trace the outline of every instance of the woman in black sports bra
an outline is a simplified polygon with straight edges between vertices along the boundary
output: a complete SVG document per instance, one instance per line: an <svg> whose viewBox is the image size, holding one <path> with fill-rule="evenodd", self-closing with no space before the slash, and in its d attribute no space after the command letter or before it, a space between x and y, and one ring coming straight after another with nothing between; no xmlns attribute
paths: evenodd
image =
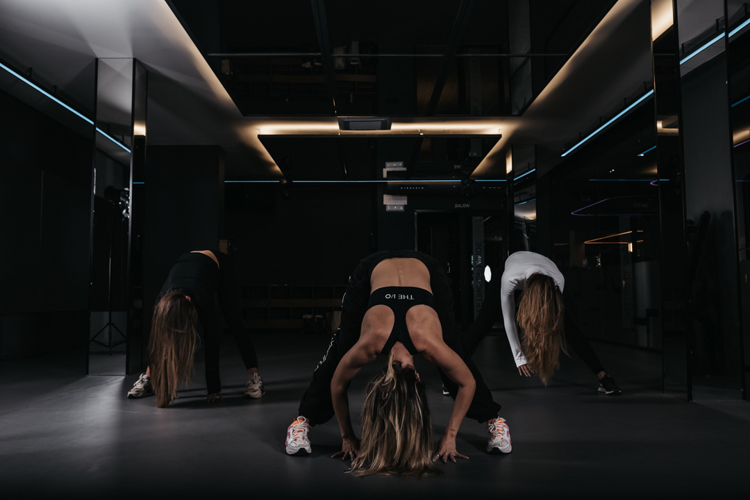
<svg viewBox="0 0 750 500"><path fill-rule="evenodd" d="M491 430L489 451L511 452L507 425L497 415L500 405L494 402L476 367L469 358L462 359L460 340L454 334L450 281L434 258L416 251L378 252L362 260L352 276L342 302L341 326L335 334L324 357L313 374L313 379L300 404L299 417L287 428L286 453L295 454L302 449L311 452L308 434L310 426L326 422L335 414L342 433L342 450L333 456L352 459L352 471L355 475L388 474L419 476L435 471L434 462L441 459L445 462L467 457L456 451L455 436L464 416L486 423ZM435 451L432 446L431 425L424 386L414 368L413 357L417 353L437 366L455 401L449 423ZM359 370L382 353L390 357L383 371L370 382L362 412L362 445L352 429L346 388Z"/></svg>

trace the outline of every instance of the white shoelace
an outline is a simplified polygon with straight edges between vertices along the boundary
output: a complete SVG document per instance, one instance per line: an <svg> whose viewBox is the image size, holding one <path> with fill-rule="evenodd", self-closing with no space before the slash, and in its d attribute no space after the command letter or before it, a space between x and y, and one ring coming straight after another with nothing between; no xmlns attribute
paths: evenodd
<svg viewBox="0 0 750 500"><path fill-rule="evenodd" d="M290 431L293 441L300 441L305 439L306 430L310 427L305 418L297 423L290 426Z"/></svg>
<svg viewBox="0 0 750 500"><path fill-rule="evenodd" d="M147 376L145 374L141 374L141 375L134 385L134 387L141 388L142 388L151 380L147 380Z"/></svg>
<svg viewBox="0 0 750 500"><path fill-rule="evenodd" d="M492 434L493 438L501 437L501 439L507 439L508 428L503 418L496 418L490 423L488 427L489 432Z"/></svg>

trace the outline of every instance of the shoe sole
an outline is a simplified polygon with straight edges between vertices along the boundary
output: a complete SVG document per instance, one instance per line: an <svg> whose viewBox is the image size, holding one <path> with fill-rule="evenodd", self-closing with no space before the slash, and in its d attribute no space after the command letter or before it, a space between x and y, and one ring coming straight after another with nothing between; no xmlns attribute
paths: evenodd
<svg viewBox="0 0 750 500"><path fill-rule="evenodd" d="M308 455L311 454L311 448L309 445L308 447L298 448L292 448L286 447L286 453L289 455L297 455L300 451L304 450Z"/></svg>
<svg viewBox="0 0 750 500"><path fill-rule="evenodd" d="M608 391L602 387L600 387L599 386L598 391L605 394L606 395L620 395L623 393L620 391Z"/></svg>
<svg viewBox="0 0 750 500"><path fill-rule="evenodd" d="M488 453L494 455L498 455L507 454L511 452L512 451L512 447L510 444L508 447L507 445L507 450L499 447L488 447L487 452Z"/></svg>
<svg viewBox="0 0 750 500"><path fill-rule="evenodd" d="M139 399L152 396L155 394L152 392L150 393L149 393L138 395L128 393L127 398L130 399Z"/></svg>
<svg viewBox="0 0 750 500"><path fill-rule="evenodd" d="M259 394L261 395L256 395L247 393L247 391L244 395L245 399L259 399L261 398L265 395L265 391Z"/></svg>

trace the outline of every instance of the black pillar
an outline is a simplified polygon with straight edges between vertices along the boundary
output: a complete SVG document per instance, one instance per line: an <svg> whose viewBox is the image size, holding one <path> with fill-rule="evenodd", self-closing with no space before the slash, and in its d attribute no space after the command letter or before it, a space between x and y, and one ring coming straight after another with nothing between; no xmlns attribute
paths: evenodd
<svg viewBox="0 0 750 500"><path fill-rule="evenodd" d="M661 270L661 311L663 342L664 391L692 400L692 389L688 366L689 335L688 329L687 234L686 228L684 172L682 138L679 51L676 23L653 42L652 51L654 72L655 126L657 130L657 160L659 183Z"/></svg>

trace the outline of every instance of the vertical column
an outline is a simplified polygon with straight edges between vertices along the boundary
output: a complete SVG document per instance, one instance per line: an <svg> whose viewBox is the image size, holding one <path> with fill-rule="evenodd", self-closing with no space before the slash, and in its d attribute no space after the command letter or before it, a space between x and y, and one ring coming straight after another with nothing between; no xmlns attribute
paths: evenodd
<svg viewBox="0 0 750 500"><path fill-rule="evenodd" d="M657 130L657 161L659 184L661 269L661 310L663 341L663 360L664 392L692 400L692 390L688 367L687 250L686 245L684 171L682 142L679 52L676 20L673 25L657 38L652 45L655 111L655 126ZM664 123L674 124L674 127L664 128ZM655 19L652 11L652 24Z"/></svg>
<svg viewBox="0 0 750 500"><path fill-rule="evenodd" d="M474 305L473 320L477 318L485 297L485 285L484 270L485 266L484 237L484 217L473 216L472 219L472 285Z"/></svg>
<svg viewBox="0 0 750 500"><path fill-rule="evenodd" d="M133 183L137 174L141 179L145 170L147 139L148 73L141 63L136 60L133 69L132 127L133 131L132 151L128 185L130 195L128 199L127 239L126 260L126 292L125 299L127 315L126 373L130 374L139 371L145 362L142 357L143 349L141 343L142 335L136 335L133 322L137 320L140 325L141 320L134 317L135 312L133 287L134 283L133 250L133 210L144 210L141 206L133 207ZM136 281L140 284L140 278Z"/></svg>
<svg viewBox="0 0 750 500"><path fill-rule="evenodd" d="M129 58L114 58L96 60L96 93L94 145L91 200L90 307L89 373L126 374L125 350L127 323L127 257L128 251L131 180L131 155L133 144L133 84L134 60Z"/></svg>
<svg viewBox="0 0 750 500"><path fill-rule="evenodd" d="M725 11L727 38L726 54L728 78L728 98L727 105L731 135L729 139L733 182L735 234L737 249L737 264L738 298L736 306L739 310L739 322L738 349L740 369L740 388L744 399L750 399L750 330L750 254L747 246L750 241L750 98L750 73L748 72L750 48L750 4L737 0L725 0Z"/></svg>
<svg viewBox="0 0 750 500"><path fill-rule="evenodd" d="M515 217L514 210L515 210L514 199L514 178L513 147L511 144L506 151L506 225L507 229L504 239L504 258L507 259L510 254L514 251L513 238Z"/></svg>

